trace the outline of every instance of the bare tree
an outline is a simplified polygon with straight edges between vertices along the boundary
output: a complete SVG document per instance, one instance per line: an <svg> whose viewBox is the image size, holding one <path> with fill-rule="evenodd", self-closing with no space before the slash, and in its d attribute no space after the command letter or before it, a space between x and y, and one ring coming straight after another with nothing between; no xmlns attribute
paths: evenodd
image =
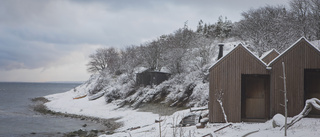
<svg viewBox="0 0 320 137"><path fill-rule="evenodd" d="M162 36L156 40L153 41L145 44L146 45L141 46L141 54L143 57L143 59L147 67L153 70L160 70L163 64L163 56L162 58L165 48L165 42L166 36L164 35Z"/></svg>
<svg viewBox="0 0 320 137"><path fill-rule="evenodd" d="M173 35L169 35L167 41L168 43L166 49L166 54L164 60L167 64L166 67L174 74L179 74L183 72L184 72L185 67L183 64L185 60L184 59L188 50L192 45L194 36L195 33L191 30L187 28L182 28L184 29L178 29Z"/></svg>
<svg viewBox="0 0 320 137"><path fill-rule="evenodd" d="M288 25L289 21L288 21L288 13L284 6L267 6L256 9L252 9L246 12L242 12L243 19L234 25L234 28L232 33L236 35L243 40L250 42L260 55L265 52L274 48L281 52L282 51L287 48L287 46L296 38L292 36L296 33L292 33L292 27Z"/></svg>
<svg viewBox="0 0 320 137"><path fill-rule="evenodd" d="M284 62L282 62L283 72L283 77L282 77L284 84L284 91L283 89L284 97L284 105L282 105L285 109L285 136L287 136L287 127L288 129L287 124L287 102L288 102L287 98L287 94L286 81L286 79L285 66Z"/></svg>
<svg viewBox="0 0 320 137"><path fill-rule="evenodd" d="M222 110L222 112L224 116L225 122L228 123L227 116L224 110L222 99L223 99L223 94L224 94L222 90L220 90L219 93L216 94L217 102L219 103Z"/></svg>
<svg viewBox="0 0 320 137"><path fill-rule="evenodd" d="M96 50L96 53L94 53L89 56L90 60L88 64L87 63L88 69L88 71L92 73L99 72L100 72L108 68L111 72L115 72L119 67L120 63L119 65L120 58L119 53L113 48L100 48Z"/></svg>
<svg viewBox="0 0 320 137"><path fill-rule="evenodd" d="M293 27L298 30L298 32L297 34L305 37L308 38L310 37L310 29L309 24L310 26L310 21L308 21L311 12L310 11L310 4L309 0L291 0L289 4L290 4L291 10L291 14L292 12L293 17L291 21L293 21L295 26Z"/></svg>
<svg viewBox="0 0 320 137"><path fill-rule="evenodd" d="M187 67L189 67L190 71L201 70L202 72L206 72L208 68L206 66L209 62L210 64L210 59L212 59L215 54L215 46L211 46L214 41L214 39L212 39L208 38L203 35L199 34L195 34L194 43L194 47L193 47L188 51L192 54L188 54L185 58L189 61L186 63L188 63Z"/></svg>
<svg viewBox="0 0 320 137"><path fill-rule="evenodd" d="M133 75L134 68L135 68L142 64L141 53L141 51L139 47L135 46L130 46L125 49L121 51L121 70L125 72L126 72L132 76ZM134 77L130 77L132 78Z"/></svg>
<svg viewBox="0 0 320 137"><path fill-rule="evenodd" d="M312 18L311 26L314 28L310 31L313 31L314 38L312 39L316 40L320 40L320 0L310 0L311 14L311 20Z"/></svg>

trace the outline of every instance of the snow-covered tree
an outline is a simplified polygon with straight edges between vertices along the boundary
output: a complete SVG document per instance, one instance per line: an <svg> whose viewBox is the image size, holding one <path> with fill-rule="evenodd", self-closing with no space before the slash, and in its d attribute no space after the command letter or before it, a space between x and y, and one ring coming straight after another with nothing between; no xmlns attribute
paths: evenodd
<svg viewBox="0 0 320 137"><path fill-rule="evenodd" d="M158 70L158 71L162 68L163 62L163 57L162 57L164 53L166 46L165 47L165 42L166 36L164 35L162 36L156 40L154 40L151 42L145 44L140 47L142 52L141 53L142 56L145 64L146 64L146 67L152 70Z"/></svg>
<svg viewBox="0 0 320 137"><path fill-rule="evenodd" d="M135 68L142 64L142 59L140 47L131 45L133 46L130 46L121 51L121 65L120 67L121 71L125 71L126 73L131 74L133 73Z"/></svg>
<svg viewBox="0 0 320 137"><path fill-rule="evenodd" d="M311 14L311 20L312 18L311 26L313 26L311 30L313 34L311 34L315 37L311 40L320 40L320 0L310 0Z"/></svg>
<svg viewBox="0 0 320 137"><path fill-rule="evenodd" d="M309 26L310 21L308 21L308 19L310 15L310 5L309 0L291 0L289 4L290 4L292 16L292 20L290 21L294 22L294 28L299 31L297 31L298 33L296 34L301 35L305 37L308 38L310 37L310 31Z"/></svg>
<svg viewBox="0 0 320 137"><path fill-rule="evenodd" d="M286 23L290 23L288 19L288 15L287 11L284 6L267 6L256 9L252 9L246 12L242 12L243 19L236 23L234 28L233 33L243 40L250 42L260 55L265 52L273 48L277 49L280 52L287 48L288 45L294 41L292 40L298 39L294 35L292 28Z"/></svg>
<svg viewBox="0 0 320 137"><path fill-rule="evenodd" d="M114 72L119 69L120 63L120 56L118 52L113 48L100 48L96 50L96 53L94 53L89 56L90 60L88 64L87 63L88 69L88 71L92 73L98 72L102 72L103 70L107 69L112 72Z"/></svg>
<svg viewBox="0 0 320 137"><path fill-rule="evenodd" d="M166 49L166 54L164 58L164 61L167 63L166 67L174 74L179 74L183 72L185 68L185 67L183 64L185 60L184 59L188 50L192 45L193 40L194 36L195 33L191 30L187 28L182 28L184 29L178 29L173 35L169 35L168 39L167 43L168 42Z"/></svg>
<svg viewBox="0 0 320 137"><path fill-rule="evenodd" d="M214 32L215 37L219 39L220 43L221 42L225 41L223 40L229 37L232 27L232 22L225 17L225 19L224 21L222 16L220 16L217 22L217 24L216 22L212 31Z"/></svg>

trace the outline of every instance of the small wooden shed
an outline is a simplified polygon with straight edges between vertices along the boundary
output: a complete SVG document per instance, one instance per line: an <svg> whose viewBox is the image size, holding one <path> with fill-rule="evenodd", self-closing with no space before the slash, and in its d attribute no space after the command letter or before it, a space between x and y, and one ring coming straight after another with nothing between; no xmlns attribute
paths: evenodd
<svg viewBox="0 0 320 137"><path fill-rule="evenodd" d="M320 51L308 42L305 38L301 38L280 55L270 53L261 59L256 56L245 47L241 45L239 45L228 54L216 62L210 69L209 108L209 122L224 122L224 117L216 96L221 91L224 93L222 98L223 105L229 122L254 121L258 121L267 120L277 113L284 113L284 108L279 105L284 103L283 94L281 91L283 88L283 80L279 77L283 75L281 63L284 62L286 66L288 101L288 115L293 116L299 113L302 109L306 99L314 97L320 98ZM320 113L315 110L312 114L318 115Z"/></svg>
<svg viewBox="0 0 320 137"><path fill-rule="evenodd" d="M154 85L158 85L164 81L169 79L169 78L171 74L169 73L162 72L149 70L147 70L140 73L137 73L136 78L136 85L141 86Z"/></svg>

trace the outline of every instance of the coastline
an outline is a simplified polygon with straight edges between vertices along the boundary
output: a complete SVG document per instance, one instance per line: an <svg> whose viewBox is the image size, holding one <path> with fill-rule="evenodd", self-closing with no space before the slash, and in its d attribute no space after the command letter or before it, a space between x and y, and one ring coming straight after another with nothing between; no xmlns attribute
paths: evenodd
<svg viewBox="0 0 320 137"><path fill-rule="evenodd" d="M56 112L47 108L44 104L50 102L49 100L44 97L37 97L30 100L34 103L31 106L33 110L34 111L41 114L45 115L49 115L68 118L77 119L90 122L94 122L100 124L102 128L103 129L98 130L96 129L90 130L88 131L84 129L80 129L75 131L64 133L59 132L57 133L51 133L51 136L58 135L62 135L67 137L72 136L88 136L88 137L101 135L102 134L110 134L114 133L115 129L121 127L121 123L115 122L115 121L119 119L105 119L97 117L91 117L83 115L72 114L59 112ZM83 124L85 125L80 125L84 128L88 126L87 124ZM33 132L29 134L38 134L34 132Z"/></svg>
<svg viewBox="0 0 320 137"><path fill-rule="evenodd" d="M98 119L111 120L118 125L112 130L108 131L108 133L119 132L123 132L134 127L141 126L150 125L154 124L155 119L159 118L160 115L149 112L141 112L137 110L133 110L132 108L125 107L119 108L116 104L116 102L112 103L106 103L103 97L93 101L89 101L88 96L80 99L74 99L72 98L78 94L72 90L65 92L56 94L48 95L44 97L50 101L43 104L51 111L58 114L62 114L72 116L82 116L90 118Z"/></svg>
<svg viewBox="0 0 320 137"><path fill-rule="evenodd" d="M135 110L126 106L119 108L116 103L118 102L106 103L103 97L93 101L89 101L88 96L80 99L74 99L72 98L78 94L71 90L66 92L62 93L45 96L50 102L45 103L45 106L52 111L66 114L77 115L82 115L88 117L93 117L101 119L113 119L117 123L122 124L112 132L99 135L100 137L145 136L201 136L211 134L214 136L225 136L229 137L234 136L245 135L254 131L259 131L254 133L255 136L276 136L283 135L283 131L280 131L279 128L272 128L272 119L264 123L248 123L244 122L238 123L231 123L231 126L218 132L212 132L226 125L223 123L210 123L202 129L198 129L194 126L181 127L177 126L183 117L190 115L191 113L189 109L177 111L171 115L165 116L139 110L140 109ZM288 136L308 136L315 137L319 135L320 131L316 128L320 126L320 119L310 118L303 118L296 126L291 128L288 132ZM166 111L159 107L160 108L153 108L162 111Z"/></svg>

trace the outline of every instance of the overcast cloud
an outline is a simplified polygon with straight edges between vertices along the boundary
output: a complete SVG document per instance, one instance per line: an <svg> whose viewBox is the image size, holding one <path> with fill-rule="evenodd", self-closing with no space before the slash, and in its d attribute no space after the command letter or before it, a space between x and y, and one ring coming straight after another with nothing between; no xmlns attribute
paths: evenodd
<svg viewBox="0 0 320 137"><path fill-rule="evenodd" d="M111 1L99 0L94 1L88 0L5 0L0 2L0 81L31 81L35 82L44 81L84 81L89 77L85 65L88 61L88 55L94 52L98 47L109 46L121 48L131 45L138 45L146 41L154 39L163 34L168 34L173 32L183 26L184 22L188 21L188 26L194 29L200 19L207 23L215 23L220 15L225 16L234 22L241 19L241 12L267 5L288 4L287 0L271 0L267 1L259 0L186 0L153 0L115 0Z"/></svg>

